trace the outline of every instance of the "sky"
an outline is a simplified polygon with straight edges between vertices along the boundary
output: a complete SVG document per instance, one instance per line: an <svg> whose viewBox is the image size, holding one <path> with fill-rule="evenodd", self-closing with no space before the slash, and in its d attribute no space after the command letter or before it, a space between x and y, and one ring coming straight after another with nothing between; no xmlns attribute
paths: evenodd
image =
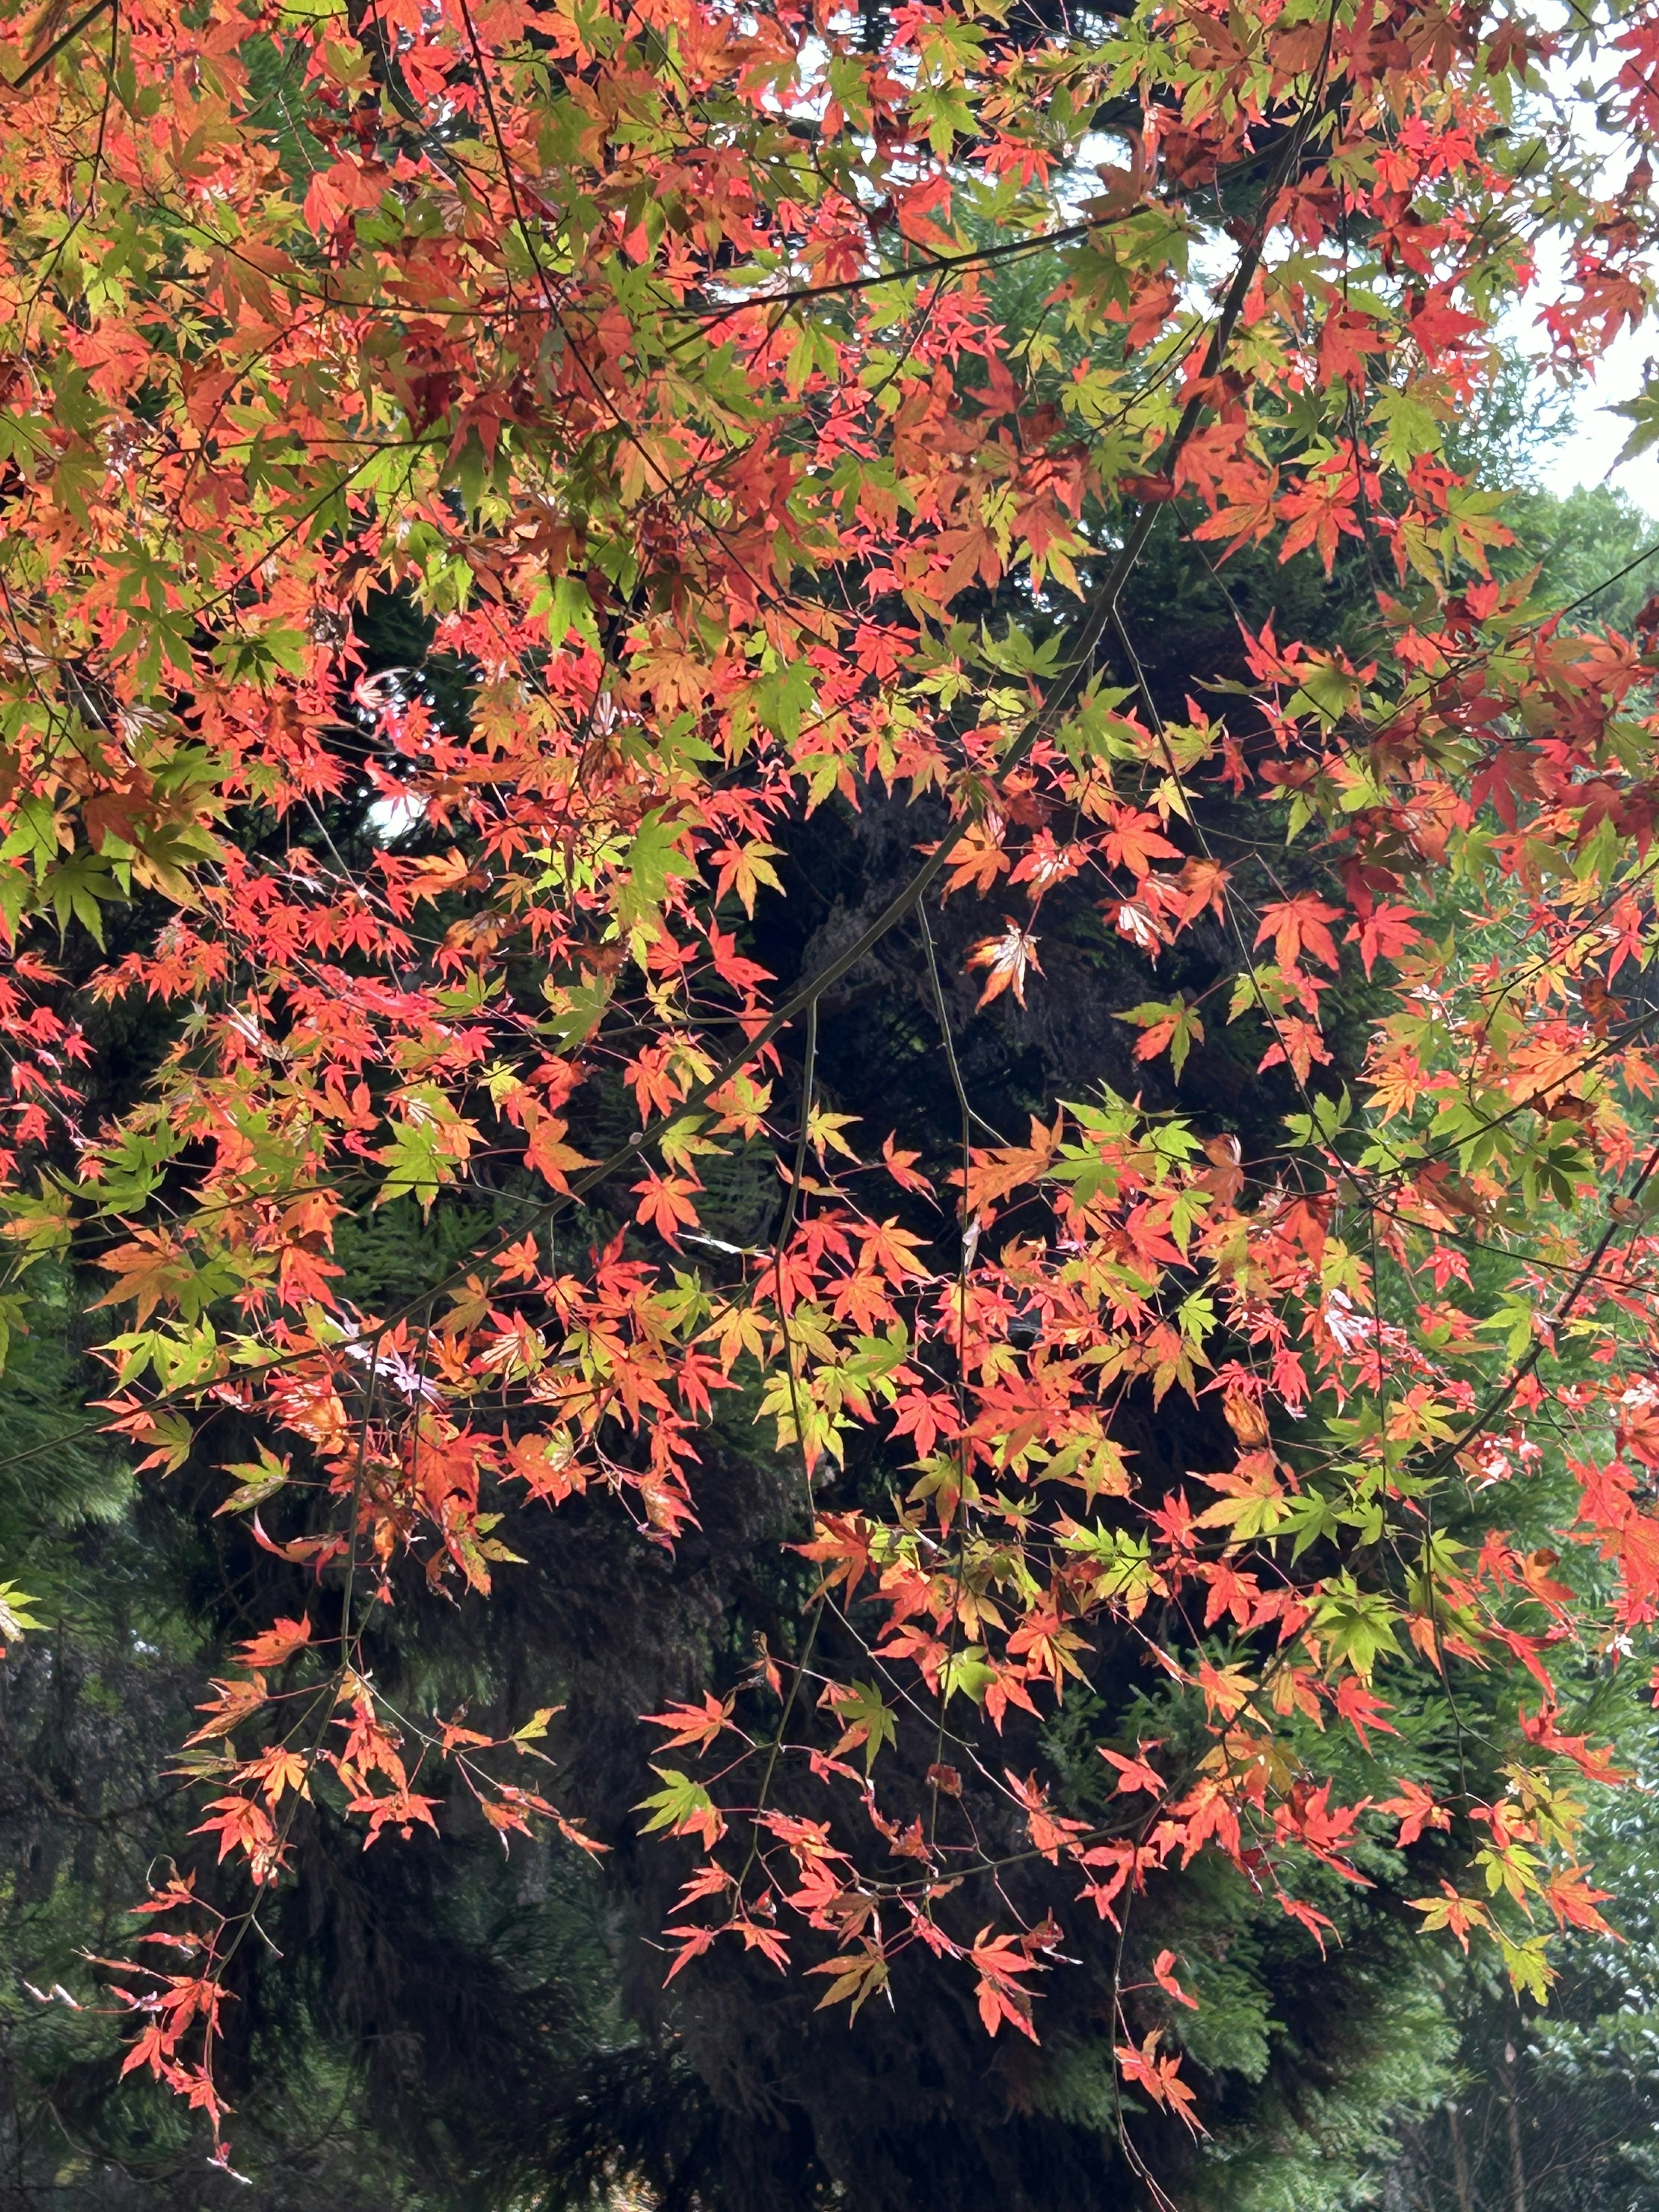
<svg viewBox="0 0 1659 2212"><path fill-rule="evenodd" d="M1633 425L1607 410L1637 397L1645 384L1650 358L1659 376L1659 318L1656 314L1636 331L1623 332L1598 365L1598 374L1576 388L1567 434L1538 457L1535 473L1542 488L1559 495L1607 481L1659 521L1659 445L1620 467L1615 465ZM1535 316L1560 275L1549 239L1539 240L1540 276L1532 299L1521 311L1504 319L1500 332L1523 356L1548 356L1548 340ZM1603 137L1595 118L1594 101L1575 89L1565 67L1551 70L1549 88L1559 103L1558 115L1592 143ZM1198 246L1193 254L1193 273L1213 289L1231 276L1233 248L1221 240L1209 254ZM1120 142L1103 134L1085 143L1079 152L1079 187L1094 185L1090 166L1097 161L1122 161ZM1540 360L1537 374L1552 394L1558 387L1547 360ZM1622 142L1606 141L1613 160L1627 165L1628 149Z"/></svg>
<svg viewBox="0 0 1659 2212"><path fill-rule="evenodd" d="M1650 356L1659 372L1659 325L1651 316L1640 329L1622 333L1599 364L1597 377L1577 391L1569 434L1539 460L1538 477L1546 489L1559 494L1605 481L1625 492L1636 504L1659 519L1659 447L1617 468L1617 458L1632 427L1627 420L1605 410L1637 396L1644 384ZM1607 74L1593 51L1571 62L1565 55L1546 69L1545 83L1558 118L1584 145L1606 147L1601 189L1613 193L1631 157L1628 141L1604 134L1597 117L1598 77ZM1559 257L1547 240L1540 240L1540 300L1549 296L1552 278L1559 279ZM1543 331L1516 319L1512 332L1524 353L1548 350ZM1565 10L1554 27L1563 31L1569 27Z"/></svg>
<svg viewBox="0 0 1659 2212"><path fill-rule="evenodd" d="M1659 356L1659 330L1650 325L1622 335L1602 360L1597 379L1577 394L1572 425L1565 439L1540 458L1538 475L1546 489L1559 493L1605 481L1626 492L1636 504L1659 518L1659 448L1652 448L1621 467L1613 465L1632 426L1627 420L1605 411L1610 405L1632 398L1641 391L1649 356Z"/></svg>

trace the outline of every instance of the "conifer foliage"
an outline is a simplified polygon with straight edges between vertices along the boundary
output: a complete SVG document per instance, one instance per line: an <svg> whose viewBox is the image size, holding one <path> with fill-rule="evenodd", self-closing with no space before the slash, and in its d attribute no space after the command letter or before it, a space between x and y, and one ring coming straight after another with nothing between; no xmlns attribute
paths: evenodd
<svg viewBox="0 0 1659 2212"><path fill-rule="evenodd" d="M499 1602L534 1518L605 1507L646 1554L696 1540L715 1433L754 1429L787 1479L784 1626L640 1723L655 1773L638 1823L686 1876L664 1938L674 1978L741 1948L849 2015L953 1976L988 2037L1036 2039L1080 1926L1124 1933L1150 1886L1204 1853L1316 1938L1382 1844L1425 1866L1415 1916L1545 1995L1553 1929L1601 1926L1579 1785L1615 1776L1567 1702L1587 1663L1628 1663L1659 1602L1652 945L1659 605L1626 635L1577 625L1515 574L1501 501L1446 458L1518 298L1573 372L1646 311L1659 9L1583 11L1618 153L1577 151L1545 88L1565 48L1524 15L1430 0L1175 0L1075 19L1002 0L866 9L702 0L57 0L0 13L0 910L6 939L5 1325L27 1330L66 1266L100 1271L106 1427L155 1479L199 1462L295 1594L202 1693L200 1865L162 1874L106 1985L135 2015L129 2054L221 2125L224 1980L323 1801L387 1852L464 1797L504 1838L543 1826L600 1855L548 1753L559 1685L500 1724L400 1705L376 1676L374 1640L401 1607ZM951 1005L1041 1006L1052 917L1083 917L1145 983L1116 1018L1140 1088L1040 1098L1018 1128L989 1125L961 1074ZM1261 619L1168 710L1127 613L1142 561L1172 548L1226 582L1235 557L1367 567L1352 650ZM819 1077L819 1007L900 942L927 975L961 1129L952 1152L838 1106ZM764 960L821 824L875 819L904 854L894 894L791 978ZM1109 1996L1125 2106L1203 2126L1174 2024L1194 2000L1175 1950ZM350 1258L382 1207L431 1222L428 1276L368 1293ZM122 1012L155 1045L113 1073L82 1029ZM418 637L405 668L366 651L394 614ZM1445 1717L1438 1749L1399 1723L1412 1700ZM1568 1499L1544 1541L1532 1499L1558 1476ZM1037 310L1011 319L1012 274L1037 270Z"/></svg>

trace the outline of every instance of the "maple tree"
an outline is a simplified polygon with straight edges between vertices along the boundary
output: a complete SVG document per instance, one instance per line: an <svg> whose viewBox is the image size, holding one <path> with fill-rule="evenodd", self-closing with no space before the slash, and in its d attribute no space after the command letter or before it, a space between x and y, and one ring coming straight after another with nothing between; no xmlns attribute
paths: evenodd
<svg viewBox="0 0 1659 2212"><path fill-rule="evenodd" d="M1654 15L1589 17L1629 173L1547 112L1557 33L1471 8L1296 0L1249 15L1194 0L1073 27L1011 5L735 12L686 0L67 7L3 18L3 628L6 1326L64 1265L103 1271L108 1393L90 1415L160 1476L236 1435L222 1501L303 1595L240 1647L187 1749L210 1852L137 1903L146 1932L105 1971L138 2021L130 2056L221 2124L215 2054L230 1969L319 1793L386 1850L459 1791L506 1840L541 1823L599 1854L545 1751L557 1687L498 1731L399 1707L373 1668L377 1620L427 1593L479 1607L522 1565L514 1525L601 1498L659 1551L695 1535L708 1441L729 1398L797 1486L787 1560L809 1566L790 1634L659 1712L643 1827L690 1854L669 1974L740 1946L853 2016L929 1962L958 1977L988 2034L1032 2038L1078 1920L1116 1932L1162 1873L1212 1853L1314 1938L1379 1840L1425 1864L1419 1917L1545 1994L1550 1929L1601 1926L1576 1786L1617 1773L1570 1712L1574 1668L1629 1657L1659 1601L1651 1012L1654 613L1609 635L1492 563L1513 543L1500 496L1449 465L1448 434L1492 376L1500 317L1529 299L1569 373L1646 312ZM1060 915L1085 911L1140 975L1120 1020L1140 1091L1043 1098L1023 1130L989 1125L960 1074L950 999L1036 1009ZM1148 681L1125 594L1156 540L1225 580L1237 558L1365 562L1370 611L1346 644L1248 624L1237 674L1194 669L1177 710ZM928 976L961 1127L953 1158L838 1108L819 1080L819 1008L899 933ZM816 823L878 811L906 857L891 896L790 983L766 967L763 921ZM1201 2125L1172 2023L1190 2001L1179 1955L1156 1946L1140 1982L1114 1978L1112 2032L1129 2106ZM445 1224L431 1276L367 1306L343 1256L354 1224L400 1205ZM119 1099L94 1088L85 1009L148 1006L165 1042ZM385 604L416 610L452 695L363 651ZM1413 1679L1451 1715L1453 1780L1407 1759L1397 1711ZM1457 1716L1495 1671L1506 1741L1475 1760ZM1520 1535L1547 1468L1571 1478L1572 1511L1550 1541ZM1064 1787L1044 1729L1072 1711L1099 1782ZM368 866L341 857L326 817L349 800L378 825ZM775 1195L750 1237L718 1235L736 1186ZM1041 310L1012 328L999 283L1039 269ZM1239 1079L1193 1104L1201 1060L1224 1050ZM1353 1743L1388 1780L1346 1794Z"/></svg>

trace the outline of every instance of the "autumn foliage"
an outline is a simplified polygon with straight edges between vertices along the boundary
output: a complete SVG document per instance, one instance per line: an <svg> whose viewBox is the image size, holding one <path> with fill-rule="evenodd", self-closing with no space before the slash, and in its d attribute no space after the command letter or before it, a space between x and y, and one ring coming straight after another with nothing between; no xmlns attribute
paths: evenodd
<svg viewBox="0 0 1659 2212"><path fill-rule="evenodd" d="M1310 1872L1352 1875L1358 1839L1458 1844L1418 1902L1425 1927L1499 1947L1516 1984L1544 1992L1553 1929L1601 1925L1576 1785L1610 1771L1562 1703L1561 1668L1627 1662L1659 1607L1653 1019L1656 634L1600 635L1492 574L1503 504L1446 458L1517 299L1571 371L1645 312L1650 179L1578 160L1535 104L1554 46L1523 17L1425 0L1178 0L1073 23L1005 0L868 11L699 0L110 0L7 15L0 98L0 810L8 1327L27 1328L35 1273L90 1256L105 1274L106 1423L158 1480L235 1427L222 1501L310 1594L204 1692L191 1747L209 1858L137 1903L147 1930L107 1972L137 2017L131 2055L221 2122L214 2054L223 1974L319 1791L386 1850L464 1791L506 1838L538 1823L605 1850L562 1805L543 1708L500 1734L396 1709L363 1656L375 1617L419 1584L477 1607L516 1564L514 1522L601 1497L665 1547L697 1527L701 1436L729 1399L798 1487L799 1632L642 1725L659 1784L640 1812L689 1869L668 1971L741 1944L855 2014L922 1947L961 1973L989 2033L1036 2037L1071 1916L1121 1923L1158 1871L1217 1852L1321 1937ZM817 1001L893 931L930 962L941 900L980 902L969 965L986 1004L1043 994L1044 900L1076 886L1152 981L1122 1012L1148 1091L1051 1099L1025 1129L988 1129L965 1094L956 1164L930 1174L913 1136L837 1112L815 1073ZM1184 720L1159 715L1121 614L1124 587L1155 531L1218 567L1239 549L1370 566L1373 647L1354 656L1256 626L1237 677L1195 668ZM754 932L806 817L883 801L911 809L908 884L797 988L775 989ZM1514 1677L1498 1787L1334 1793L1326 1752L1353 1736L1385 1762L1402 1684ZM1194 1715L1179 1742L1097 1730L1107 1812L1083 1820L1008 1732L1056 1710L1110 1634ZM452 1222L453 1263L366 1311L335 1253L341 1223L398 1200ZM1178 1103L1188 1059L1236 1023L1291 1109L1268 1158ZM167 1049L115 1111L86 1109L86 1003L164 1014ZM465 704L362 659L364 610L392 595L425 615ZM1149 1484L1119 1413L1186 1396L1216 1415L1212 1460ZM1047 1918L1013 1916L963 1793L969 1769L1053 1881ZM1172 2042L1118 1994L1118 2063L1136 2097L1202 2124ZM1659 11L1614 25L1611 129L1650 132ZM709 1187L758 1159L777 1192L769 1236L749 1247L711 1233ZM1546 1549L1501 1533L1546 1453L1576 1476L1577 1514ZM1159 988L1159 965L1196 929L1226 948L1212 996ZM935 1733L920 1813L884 1794L899 1729ZM319 823L340 800L373 804L374 866L346 867ZM1042 270L1042 315L1011 336L997 304L1010 267ZM1262 865L1211 830L1220 801L1255 810ZM1442 1527L1454 1488L1496 1516L1478 1548ZM1364 1007L1358 1049L1333 1038L1338 1002Z"/></svg>

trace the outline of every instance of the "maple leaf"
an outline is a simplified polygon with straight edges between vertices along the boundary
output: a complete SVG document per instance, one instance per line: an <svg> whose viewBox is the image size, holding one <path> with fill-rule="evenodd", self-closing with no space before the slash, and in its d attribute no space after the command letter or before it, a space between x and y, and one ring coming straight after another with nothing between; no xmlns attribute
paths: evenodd
<svg viewBox="0 0 1659 2212"><path fill-rule="evenodd" d="M45 1625L27 1609L38 1601L21 1590L14 1581L0 1582L0 1638L7 1642L19 1642L27 1631L40 1629ZM3 1656L3 1643L0 1643L0 1656Z"/></svg>
<svg viewBox="0 0 1659 2212"><path fill-rule="evenodd" d="M1585 1736L1569 1736L1557 1729L1553 1703L1547 1698L1535 1714L1521 1711L1521 1725L1526 1739L1543 1750L1570 1759L1587 1778L1603 1784L1615 1786L1631 1779L1630 1775L1614 1765L1612 1747L1594 1746ZM1547 1555L1553 1565L1553 1554ZM1522 1580L1532 1579L1523 1574Z"/></svg>
<svg viewBox="0 0 1659 2212"><path fill-rule="evenodd" d="M441 1187L454 1181L460 1167L469 1158L478 1133L475 1124L458 1113L450 1101L431 1085L421 1085L404 1097L403 1117L392 1125L392 1143L374 1153L387 1170L375 1200L377 1207L405 1195L415 1195L425 1212L429 1211Z"/></svg>
<svg viewBox="0 0 1659 2212"><path fill-rule="evenodd" d="M256 1462L228 1464L222 1471L236 1479L238 1488L216 1509L216 1517L228 1513L254 1510L284 1487L289 1480L290 1459L287 1455L279 1459L261 1443Z"/></svg>
<svg viewBox="0 0 1659 2212"><path fill-rule="evenodd" d="M833 1150L855 1163L858 1156L842 1133L843 1129L856 1123L860 1117L847 1114L832 1112L815 1104L808 1115L808 1137L822 1165L825 1162L826 1150Z"/></svg>
<svg viewBox="0 0 1659 2212"><path fill-rule="evenodd" d="M828 1685L821 1702L830 1705L843 1731L831 1755L839 1758L852 1750L863 1747L866 1773L870 1772L883 1747L897 1741L895 1717L875 1683L863 1681L848 1685Z"/></svg>
<svg viewBox="0 0 1659 2212"><path fill-rule="evenodd" d="M1159 2029L1150 2030L1140 2046L1127 2045L1116 2048L1115 2056L1126 2079L1146 2092L1156 2104L1176 2111L1192 2133L1201 2133L1194 2110L1194 2100L1190 2087L1180 2078L1178 2057L1158 2054Z"/></svg>
<svg viewBox="0 0 1659 2212"><path fill-rule="evenodd" d="M1194 1007L1182 999L1169 1002L1146 1002L1119 1014L1116 1018L1139 1025L1146 1031L1135 1047L1137 1060L1151 1060L1167 1049L1170 1052L1174 1073L1178 1082L1193 1043L1204 1042L1204 1026Z"/></svg>
<svg viewBox="0 0 1659 2212"><path fill-rule="evenodd" d="M246 1765L242 1771L246 1779L261 1785L268 1804L274 1807L285 1791L291 1790L302 1797L309 1797L309 1759L306 1753L280 1745Z"/></svg>
<svg viewBox="0 0 1659 2212"><path fill-rule="evenodd" d="M1378 958L1395 959L1401 951L1421 941L1421 933L1413 926L1418 912L1414 908L1382 902L1374 905L1362 921L1350 927L1344 941L1358 943L1362 964L1369 978Z"/></svg>
<svg viewBox="0 0 1659 2212"><path fill-rule="evenodd" d="M1418 1840L1425 1826L1444 1829L1449 1827L1451 1816L1448 1809L1437 1804L1430 1790L1407 1778L1401 1783L1399 1795L1381 1802L1378 1809L1398 1815L1400 1823L1396 1845L1402 1850L1407 1849Z"/></svg>
<svg viewBox="0 0 1659 2212"><path fill-rule="evenodd" d="M1002 938L985 940L969 954L969 965L986 967L990 971L978 1002L981 1007L1011 988L1019 1005L1024 1005L1024 986L1028 969L1042 969L1036 957L1036 939L1010 920Z"/></svg>
<svg viewBox="0 0 1659 2212"><path fill-rule="evenodd" d="M1372 1729L1395 1735L1400 1732L1381 1717L1389 1707L1353 1677L1345 1677L1336 1686L1334 1701L1339 1713L1353 1729L1368 1753L1371 1747L1368 1731Z"/></svg>
<svg viewBox="0 0 1659 2212"><path fill-rule="evenodd" d="M1000 875L1009 872L1011 863L1002 847L1000 832L987 823L970 823L951 858L945 890L947 896L971 886L980 897L988 895Z"/></svg>
<svg viewBox="0 0 1659 2212"><path fill-rule="evenodd" d="M556 1507L586 1489L587 1474L579 1461L574 1439L568 1431L553 1433L521 1435L508 1441L506 1455L508 1473L525 1480L532 1494Z"/></svg>
<svg viewBox="0 0 1659 2212"><path fill-rule="evenodd" d="M887 1962L878 1948L860 1953L844 1955L809 1966L806 1972L835 1976L817 2008L822 2010L842 2002L849 2002L849 2023L869 1996L888 1986L890 1972Z"/></svg>
<svg viewBox="0 0 1659 2212"><path fill-rule="evenodd" d="M1149 813L1121 807L1114 809L1100 844L1109 866L1126 867L1139 881L1146 878L1156 858L1182 858L1179 849L1160 833L1158 817Z"/></svg>
<svg viewBox="0 0 1659 2212"><path fill-rule="evenodd" d="M706 1693L702 1707L686 1704L672 1705L662 1713L641 1716L647 1723L674 1731L668 1736L666 1747L672 1748L693 1744L706 1752L721 1732L731 1725L732 1698L718 1702L711 1693Z"/></svg>
<svg viewBox="0 0 1659 2212"><path fill-rule="evenodd" d="M864 1577L870 1571L878 1537L877 1527L860 1516L822 1516L811 1542L793 1547L802 1556L829 1566L823 1585L827 1589L840 1587L849 1603Z"/></svg>
<svg viewBox="0 0 1659 2212"><path fill-rule="evenodd" d="M700 1218L690 1194L700 1186L688 1178L674 1176L661 1177L654 1170L631 1188L641 1195L635 1218L652 1225L672 1246L678 1247L678 1231L684 1227L696 1228Z"/></svg>
<svg viewBox="0 0 1659 2212"><path fill-rule="evenodd" d="M1331 572L1340 536L1361 537L1354 501L1358 493L1355 477L1340 458L1319 465L1304 477L1299 489L1283 494L1277 504L1279 516L1291 522L1280 547L1280 560L1286 562L1304 548L1316 546L1328 576Z"/></svg>
<svg viewBox="0 0 1659 2212"><path fill-rule="evenodd" d="M277 1668L308 1645L312 1632L308 1618L279 1618L271 1629L237 1646L238 1661L250 1668Z"/></svg>
<svg viewBox="0 0 1659 2212"><path fill-rule="evenodd" d="M1174 1997L1183 2007L1195 2010L1199 2008L1197 2000L1181 1986L1173 1972L1176 1960L1174 1952L1166 1948L1158 1954L1153 1965L1154 1978L1159 1986ZM1165 2094L1169 2091L1166 2082Z"/></svg>
<svg viewBox="0 0 1659 2212"><path fill-rule="evenodd" d="M222 1863L232 1850L240 1849L253 1862L257 1871L260 1863L268 1860L275 1842L275 1829L267 1810L251 1799L231 1794L211 1801L207 1809L214 1816L202 1822L191 1833L219 1835L218 1858Z"/></svg>
<svg viewBox="0 0 1659 2212"><path fill-rule="evenodd" d="M1338 951L1328 924L1340 918L1340 910L1308 893L1287 900L1264 904L1255 942L1258 945L1273 939L1277 963L1285 969L1296 966L1304 950L1334 970L1340 964Z"/></svg>
<svg viewBox="0 0 1659 2212"><path fill-rule="evenodd" d="M883 1141L882 1158L893 1179L905 1190L927 1195L933 1188L927 1177L915 1170L914 1163L922 1156L918 1152L896 1150L895 1135L890 1135Z"/></svg>
<svg viewBox="0 0 1659 2212"><path fill-rule="evenodd" d="M179 1305L198 1279L198 1269L190 1255L166 1232L139 1230L133 1238L100 1258L98 1264L121 1277L118 1285L94 1304L100 1306L131 1302L135 1304L137 1322L140 1328L159 1305Z"/></svg>
<svg viewBox="0 0 1659 2212"><path fill-rule="evenodd" d="M1388 349L1389 336L1371 317L1342 309L1334 309L1326 316L1321 327L1319 347L1319 380L1322 386L1340 379L1363 390L1367 374L1365 355Z"/></svg>
<svg viewBox="0 0 1659 2212"><path fill-rule="evenodd" d="M596 1163L562 1141L568 1124L555 1116L538 1115L530 1127L525 1158L556 1191L568 1191L567 1171L593 1166Z"/></svg>
<svg viewBox="0 0 1659 2212"><path fill-rule="evenodd" d="M1005 1770L1005 1776L1013 1796L1026 1814L1028 1833L1034 1849L1052 1864L1058 1863L1060 1849L1066 1847L1071 1838L1087 1832L1088 1822L1055 1815L1048 1808L1045 1792L1038 1786L1033 1775L1022 1781L1010 1771Z"/></svg>
<svg viewBox="0 0 1659 2212"><path fill-rule="evenodd" d="M434 1814L440 1801L399 1788L381 1795L365 1790L348 1799L347 1810L349 1814L368 1815L368 1832L365 1838L365 1849L375 1843L388 1823L397 1827L406 1841L415 1824L422 1824L437 1832Z"/></svg>
<svg viewBox="0 0 1659 2212"><path fill-rule="evenodd" d="M1098 1754L1118 1771L1117 1790L1119 1793L1147 1790L1156 1796L1163 1796L1168 1786L1163 1777L1140 1758L1120 1753L1105 1746L1098 1746ZM1141 1745L1140 1749L1157 1748L1156 1745Z"/></svg>
<svg viewBox="0 0 1659 2212"><path fill-rule="evenodd" d="M782 886L770 862L781 855L781 848L757 840L742 847L728 842L714 856L720 864L715 893L717 899L735 886L745 914L752 920L757 889L762 885L781 891Z"/></svg>
<svg viewBox="0 0 1659 2212"><path fill-rule="evenodd" d="M1032 1995L1020 1986L1016 1977L1034 1971L1043 1971L1041 1962L1026 1954L1019 1948L1019 1939L1007 1934L992 1938L989 1928L981 1929L966 1954L979 1977L976 1990L980 2016L988 2033L994 2035L1002 2023L1006 2021L1035 2043L1038 2040L1032 2019Z"/></svg>
<svg viewBox="0 0 1659 2212"><path fill-rule="evenodd" d="M1441 1896L1413 1899L1407 1901L1423 1914L1425 1932L1449 1929L1467 1954L1470 1929L1487 1927L1491 1916L1482 1902L1460 1894L1452 1885L1443 1881Z"/></svg>
<svg viewBox="0 0 1659 2212"><path fill-rule="evenodd" d="M264 1703L267 1688L263 1675L255 1674L250 1678L234 1678L212 1683L217 1696L198 1705L196 1711L210 1714L210 1719L185 1740L187 1745L194 1745L234 1731L241 1722Z"/></svg>
<svg viewBox="0 0 1659 2212"><path fill-rule="evenodd" d="M1559 1928L1575 1927L1608 1936L1614 1932L1595 1908L1601 1902L1608 1901L1611 1893L1592 1887L1583 1878L1583 1869L1574 1866L1553 1874L1543 1883L1542 1894Z"/></svg>
<svg viewBox="0 0 1659 2212"><path fill-rule="evenodd" d="M708 1850L726 1831L726 1822L701 1784L673 1769L653 1765L652 1771L665 1785L661 1790L647 1796L635 1810L649 1810L652 1816L640 1831L643 1835L662 1828L673 1835L696 1834L702 1838L704 1849Z"/></svg>
<svg viewBox="0 0 1659 2212"><path fill-rule="evenodd" d="M146 2027L128 2050L119 2070L122 2076L141 2067L147 2067L158 2079L171 2080L174 2072L172 2058L179 2039L160 2021L154 2021Z"/></svg>
<svg viewBox="0 0 1659 2212"><path fill-rule="evenodd" d="M479 1800L479 1809L487 1821L502 1836L504 1849L508 1833L521 1833L528 1836L533 1832L522 1810L516 1806L495 1799L486 1797Z"/></svg>
<svg viewBox="0 0 1659 2212"><path fill-rule="evenodd" d="M1277 525L1281 501L1279 471L1243 468L1226 471L1221 481L1226 501L1194 526L1192 536L1199 541L1230 540L1226 552L1230 556L1245 545L1265 538Z"/></svg>
<svg viewBox="0 0 1659 2212"><path fill-rule="evenodd" d="M690 1926L671 1926L666 1932L679 1940L680 1946L665 1977L665 1983L672 1981L679 1972L694 1960L706 1954L712 1947L721 1929L713 1926L693 1925Z"/></svg>

